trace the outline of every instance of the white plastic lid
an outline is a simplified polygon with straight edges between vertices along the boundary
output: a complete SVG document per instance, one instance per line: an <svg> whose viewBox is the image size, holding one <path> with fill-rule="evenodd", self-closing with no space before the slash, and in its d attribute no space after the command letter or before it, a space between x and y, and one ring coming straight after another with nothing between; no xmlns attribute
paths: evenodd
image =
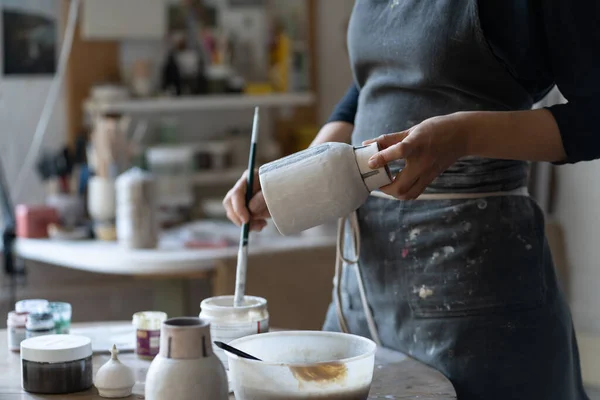
<svg viewBox="0 0 600 400"><path fill-rule="evenodd" d="M48 307L49 303L48 300L42 299L28 299L22 300L17 302L15 306L15 312L20 313L26 312L28 313L45 311Z"/></svg>
<svg viewBox="0 0 600 400"><path fill-rule="evenodd" d="M83 336L69 335L46 335L27 339L21 342L21 357L23 360L42 363L56 363L69 362L84 359L92 355L91 339Z"/></svg>
<svg viewBox="0 0 600 400"><path fill-rule="evenodd" d="M370 192L392 183L391 175L387 166L374 170L368 166L368 160L379 151L379 147L376 142L369 145L355 148L355 156L362 177L365 184Z"/></svg>

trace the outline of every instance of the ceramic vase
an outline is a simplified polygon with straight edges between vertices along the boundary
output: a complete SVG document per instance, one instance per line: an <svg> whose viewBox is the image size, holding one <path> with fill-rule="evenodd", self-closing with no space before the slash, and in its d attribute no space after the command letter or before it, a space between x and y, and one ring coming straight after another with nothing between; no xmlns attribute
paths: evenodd
<svg viewBox="0 0 600 400"><path fill-rule="evenodd" d="M147 374L145 388L145 400L228 400L228 382L224 368L214 353L211 345L210 324L199 318L173 318L162 323L159 354L153 360Z"/></svg>
<svg viewBox="0 0 600 400"><path fill-rule="evenodd" d="M274 224L282 235L292 235L346 216L361 206L367 199L371 191L378 189L393 182L388 167L373 170L368 167L368 159L379 151L377 143L361 147L355 147L342 143L326 143L291 155L264 165L258 171L263 194Z"/></svg>

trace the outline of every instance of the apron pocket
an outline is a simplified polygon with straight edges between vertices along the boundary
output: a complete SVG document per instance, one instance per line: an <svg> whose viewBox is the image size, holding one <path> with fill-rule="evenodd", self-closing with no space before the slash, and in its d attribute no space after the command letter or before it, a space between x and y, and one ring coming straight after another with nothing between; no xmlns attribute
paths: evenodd
<svg viewBox="0 0 600 400"><path fill-rule="evenodd" d="M430 238L422 237L418 260L407 266L407 299L415 317L456 317L511 312L536 308L544 304L546 291L544 275L544 263L551 259L544 245L543 217L538 207L531 199L510 196L489 200L486 212L476 212L468 202L461 211L461 216L470 215L466 223L463 218L460 224L470 229L463 229L452 224L440 227Z"/></svg>

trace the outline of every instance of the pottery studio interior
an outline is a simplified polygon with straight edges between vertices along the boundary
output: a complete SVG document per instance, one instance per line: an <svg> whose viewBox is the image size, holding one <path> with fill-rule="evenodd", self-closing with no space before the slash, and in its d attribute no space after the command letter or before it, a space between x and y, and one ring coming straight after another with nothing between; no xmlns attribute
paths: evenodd
<svg viewBox="0 0 600 400"><path fill-rule="evenodd" d="M131 398L153 400L335 399L600 400L600 280L599 213L600 191L594 183L600 171L600 147L594 110L600 105L600 62L592 56L600 46L598 6L556 0L544 2L443 0L0 0L0 311L8 317L0 330L0 400Z"/></svg>

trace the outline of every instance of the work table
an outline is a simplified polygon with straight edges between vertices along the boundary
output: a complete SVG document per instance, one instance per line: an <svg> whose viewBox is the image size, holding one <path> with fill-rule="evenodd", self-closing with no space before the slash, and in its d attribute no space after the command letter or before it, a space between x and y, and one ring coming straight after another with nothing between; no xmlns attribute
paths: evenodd
<svg viewBox="0 0 600 400"><path fill-rule="evenodd" d="M442 400L456 399L456 394L450 382L440 373L400 353L385 349L380 349L377 354L374 378L369 399L413 399ZM7 331L3 329L0 333L0 398L7 400L101 400L95 388L79 393L55 396L30 394L23 391L20 385L20 358L18 353L9 352L6 345L7 337ZM134 354L119 354L119 359L125 364L134 369L137 382L132 395L129 399L143 399L145 375L151 362L137 358ZM111 356L107 354L95 355L93 359L94 374ZM90 325L74 325L74 327L85 327ZM236 399L232 394L231 399Z"/></svg>

